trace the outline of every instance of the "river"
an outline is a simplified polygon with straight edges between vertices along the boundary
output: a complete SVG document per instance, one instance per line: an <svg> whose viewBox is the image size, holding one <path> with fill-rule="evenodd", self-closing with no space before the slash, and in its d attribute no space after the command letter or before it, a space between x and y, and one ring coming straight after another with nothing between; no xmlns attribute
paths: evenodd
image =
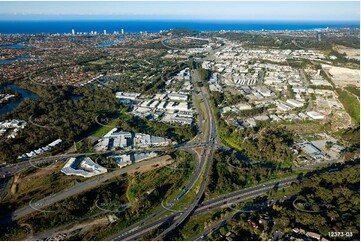
<svg viewBox="0 0 361 242"><path fill-rule="evenodd" d="M39 98L38 96L33 93L27 91L16 85L5 85L5 86L0 89L0 90L7 89L11 89L11 90L19 92L21 94L21 98L19 100L12 102L9 103L5 106L1 108L0 109L0 116L8 113L12 111L18 107L20 103L24 101L27 97L28 98L32 100L38 100Z"/></svg>

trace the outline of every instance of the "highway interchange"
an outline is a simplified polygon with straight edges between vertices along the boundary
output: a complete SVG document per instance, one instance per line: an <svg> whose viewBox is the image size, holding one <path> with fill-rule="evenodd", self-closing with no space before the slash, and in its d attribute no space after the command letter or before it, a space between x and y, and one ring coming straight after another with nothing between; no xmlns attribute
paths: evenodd
<svg viewBox="0 0 361 242"><path fill-rule="evenodd" d="M286 188L299 178L293 177L247 188L222 196L202 202L203 195L206 187L211 165L212 157L217 147L222 146L218 139L216 120L210 104L207 89L202 85L199 89L199 94L202 98L205 109L205 118L198 114L201 131L193 141L177 145L171 148L173 150L184 150L192 153L195 159L195 170L182 191L188 192L192 190L196 190L196 195L189 205L183 210L164 215L167 211L172 211L172 207L179 203L178 199L174 199L155 211L145 218L137 222L116 234L108 238L108 240L138 240L151 231L158 228L162 225L165 229L153 240L163 240L189 217L198 214L208 212L216 208L225 207L262 195L266 194L273 189ZM98 186L109 179L119 176L147 164L152 164L161 160L161 156L152 159L138 163L133 164L122 169L110 172L74 185L67 189L29 204L13 212L12 217L14 221L36 211L46 210L47 206L63 200L67 198ZM29 167L54 162L62 161L67 158L75 155L73 154L64 154L20 163L0 168L0 175L12 175L21 170ZM195 70L193 73L194 83L202 83L199 73ZM204 142L200 140L202 132L206 134ZM201 154L196 152L194 148L202 148ZM197 102L195 106L199 114L201 113ZM221 224L216 224L209 229L214 229ZM90 155L95 153L77 154L78 155ZM207 123L206 127L202 127L202 123ZM194 186L199 183L200 187ZM193 97L197 94L195 91ZM160 150L156 148L153 150Z"/></svg>

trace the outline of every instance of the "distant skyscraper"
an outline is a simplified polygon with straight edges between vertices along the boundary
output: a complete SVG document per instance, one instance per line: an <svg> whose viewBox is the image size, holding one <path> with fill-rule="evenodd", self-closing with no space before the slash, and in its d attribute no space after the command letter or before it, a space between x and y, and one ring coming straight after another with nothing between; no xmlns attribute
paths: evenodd
<svg viewBox="0 0 361 242"><path fill-rule="evenodd" d="M121 34L124 34L124 29L121 29Z"/></svg>
<svg viewBox="0 0 361 242"><path fill-rule="evenodd" d="M76 30L72 29L72 35L75 35L75 31Z"/></svg>

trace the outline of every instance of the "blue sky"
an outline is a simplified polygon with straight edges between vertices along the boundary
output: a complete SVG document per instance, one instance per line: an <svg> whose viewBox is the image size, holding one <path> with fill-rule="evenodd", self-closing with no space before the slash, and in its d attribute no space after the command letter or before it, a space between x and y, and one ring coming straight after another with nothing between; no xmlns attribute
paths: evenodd
<svg viewBox="0 0 361 242"><path fill-rule="evenodd" d="M114 18L133 19L169 19L212 20L289 20L298 21L296 20L322 21L359 21L360 17L360 5L359 1L348 2L346 1L322 1L318 2L304 1L300 2L292 1L272 2L274 1L232 2L144 2L84 2L0 2L0 19L27 19L31 20L46 19L110 19Z"/></svg>

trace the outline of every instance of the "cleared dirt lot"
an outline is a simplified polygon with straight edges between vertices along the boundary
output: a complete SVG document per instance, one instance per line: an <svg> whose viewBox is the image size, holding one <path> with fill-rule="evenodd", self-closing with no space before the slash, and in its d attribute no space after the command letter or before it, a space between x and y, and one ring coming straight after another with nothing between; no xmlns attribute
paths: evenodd
<svg viewBox="0 0 361 242"><path fill-rule="evenodd" d="M322 65L322 68L325 70L329 73L332 80L338 88L339 87L344 87L348 85L353 85L359 87L360 87L360 70L356 69L352 69L327 65Z"/></svg>
<svg viewBox="0 0 361 242"><path fill-rule="evenodd" d="M344 46L340 45L336 45L333 49L342 54L346 54L349 58L350 57L360 56L360 49L349 48L349 47Z"/></svg>
<svg viewBox="0 0 361 242"><path fill-rule="evenodd" d="M157 158L152 158L160 161L158 161L152 164L145 165L137 169L134 169L128 172L128 174L133 175L136 173L141 173L148 172L150 171L161 167L172 163L173 161L173 160L169 155L165 155Z"/></svg>

